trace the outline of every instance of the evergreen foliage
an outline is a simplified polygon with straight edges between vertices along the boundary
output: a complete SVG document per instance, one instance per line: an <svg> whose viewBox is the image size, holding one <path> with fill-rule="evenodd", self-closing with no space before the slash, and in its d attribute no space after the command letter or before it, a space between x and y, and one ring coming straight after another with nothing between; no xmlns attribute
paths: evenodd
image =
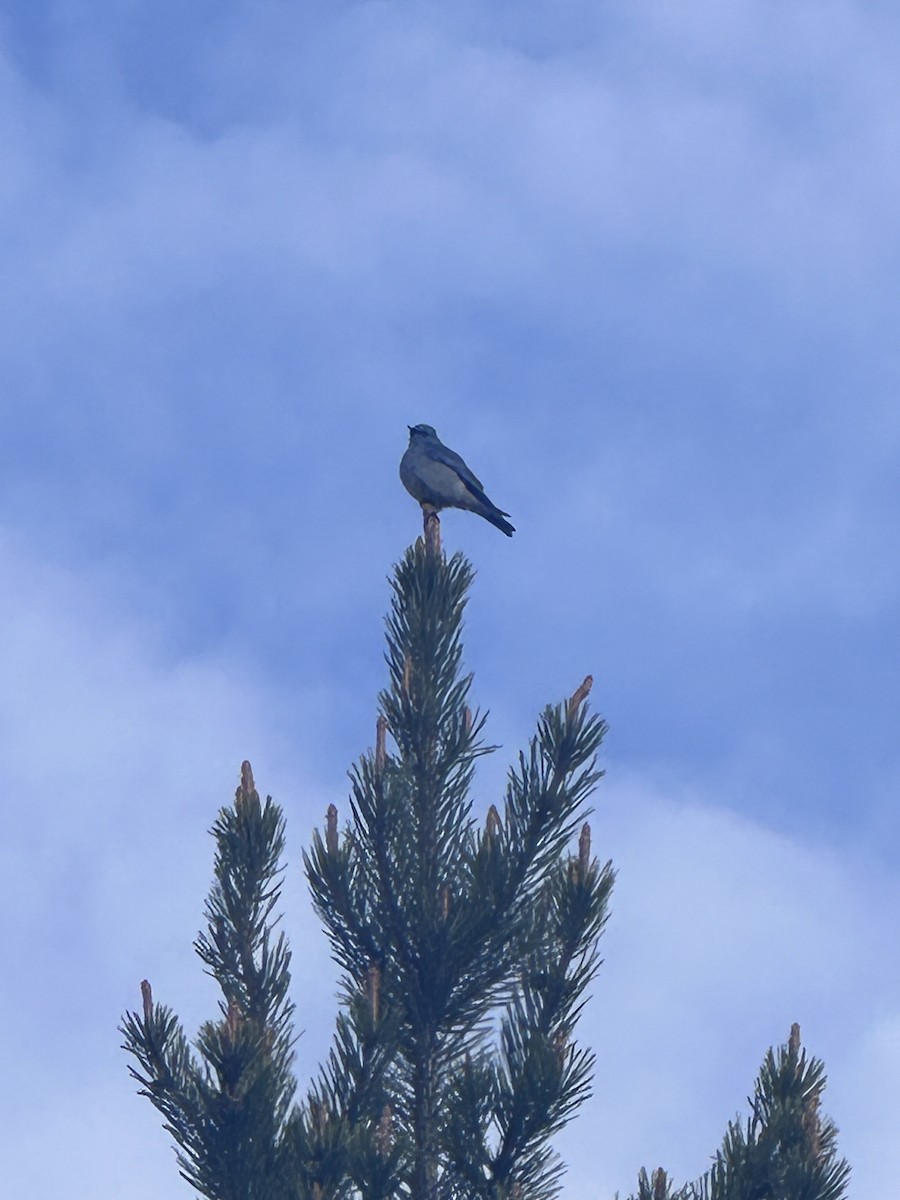
<svg viewBox="0 0 900 1200"><path fill-rule="evenodd" d="M846 1160L837 1158L836 1126L821 1113L821 1100L826 1082L824 1064L801 1048L799 1026L794 1024L787 1044L766 1053L750 1102L752 1112L744 1124L737 1120L730 1122L721 1148L716 1155L712 1166L698 1182L674 1192L664 1170L640 1173L638 1195L632 1200L843 1200L851 1172Z"/></svg>
<svg viewBox="0 0 900 1200"><path fill-rule="evenodd" d="M213 886L206 906L207 930L196 939L195 950L221 988L220 1017L203 1024L192 1052L179 1021L168 1007L153 1003L149 982L142 983L143 1012L126 1014L122 1026L127 1048L138 1062L129 1069L145 1094L163 1115L166 1130L175 1138L180 1173L203 1195L220 1200L269 1200L290 1194L282 1188L287 1147L282 1136L295 1085L290 1071L293 1004L287 999L290 954L283 934L274 935L284 834L283 816L269 798L263 806L254 785L249 763L244 763L234 807L222 809L212 831L217 843Z"/></svg>
<svg viewBox="0 0 900 1200"><path fill-rule="evenodd" d="M216 1200L389 1200L543 1200L556 1194L561 1167L549 1143L589 1093L593 1056L573 1039L587 988L599 965L596 942L604 924L614 873L592 859L589 827L583 824L575 853L567 851L583 821L585 801L600 775L594 761L606 724L586 711L589 678L568 702L544 710L535 737L509 773L504 802L478 821L470 794L475 763L492 748L483 744L484 716L468 708L471 677L461 671L461 623L472 570L463 556L443 557L433 531L397 567L387 628L388 687L381 695L375 747L351 771L350 818L341 834L333 805L305 860L311 892L341 971L341 1006L332 1050L302 1102L293 1102L289 953L283 935L274 936L284 819L271 800L261 803L246 763L233 809L223 809L212 831L217 843L215 879L196 951L223 991L219 1018L204 1025L192 1050L173 1012L155 1003L145 982L143 1012L127 1014L122 1027L141 1089L159 1109L175 1141L181 1173L198 1191Z"/></svg>
<svg viewBox="0 0 900 1200"><path fill-rule="evenodd" d="M592 862L587 828L577 857L563 853L577 828L580 808L599 775L593 761L606 725L586 712L585 693L544 713L530 747L510 773L502 817L493 805L482 828L474 820L469 793L474 763L487 750L481 739L485 719L467 707L471 676L461 675L461 620L472 569L459 554L448 561L419 541L398 567L387 631L390 686L381 696L376 751L360 760L352 774L351 821L339 845L334 830L316 838L306 863L312 894L343 972L344 1002L352 1015L354 995L377 980L379 1008L375 1030L348 1028L359 1044L371 1032L382 1046L388 1043L387 1108L367 1113L370 1127L385 1110L408 1144L400 1156L399 1174L407 1194L418 1197L498 1198L524 1193L537 1199L554 1194L558 1165L547 1144L587 1094L593 1055L575 1045L572 1036L586 986L597 968L596 942L605 919L613 872ZM327 1110L339 1119L346 1099L332 1089Z"/></svg>

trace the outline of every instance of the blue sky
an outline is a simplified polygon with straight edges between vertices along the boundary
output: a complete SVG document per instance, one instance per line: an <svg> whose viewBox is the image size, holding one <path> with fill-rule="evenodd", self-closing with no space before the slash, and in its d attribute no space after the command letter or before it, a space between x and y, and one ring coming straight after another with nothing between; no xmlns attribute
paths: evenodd
<svg viewBox="0 0 900 1200"><path fill-rule="evenodd" d="M467 552L478 570L467 623L467 659L500 750L478 779L485 808L541 708L594 672L594 700L610 721L593 843L621 869L603 969L583 1029L600 1056L596 1097L561 1147L572 1166L566 1196L596 1200L630 1188L641 1163L696 1176L746 1095L763 1052L797 1021L830 1070L828 1103L855 1171L852 1195L883 1194L896 1176L900 1037L898 790L900 327L900 17L878 3L497 3L93 3L7 3L0 18L0 397L0 625L6 686L0 690L0 746L9 785L2 938L13 951L1 985L17 1107L3 1123L13 1178L39 1198L65 1188L146 1200L179 1187L165 1136L129 1084L114 1027L144 974L194 1029L214 1003L190 951L212 865L207 826L232 793L242 757L288 812L291 862L285 916L295 952L303 1072L331 1026L330 966L296 867L312 826L346 796L346 767L372 741L389 568L418 530L418 513L396 477L408 422L428 421L467 458L518 527L511 543L466 513L444 517L444 544Z"/></svg>

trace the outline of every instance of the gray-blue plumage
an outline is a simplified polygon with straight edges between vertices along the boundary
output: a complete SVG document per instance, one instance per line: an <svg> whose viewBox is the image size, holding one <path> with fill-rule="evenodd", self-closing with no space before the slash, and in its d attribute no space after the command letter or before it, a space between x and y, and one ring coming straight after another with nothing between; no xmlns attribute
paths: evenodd
<svg viewBox="0 0 900 1200"><path fill-rule="evenodd" d="M496 507L485 494L483 486L461 457L442 443L432 426L420 424L409 427L410 435L409 445L401 460L400 469L401 480L408 491L422 506L436 511L449 507L462 508L479 514L510 537L515 529L505 518L509 515Z"/></svg>

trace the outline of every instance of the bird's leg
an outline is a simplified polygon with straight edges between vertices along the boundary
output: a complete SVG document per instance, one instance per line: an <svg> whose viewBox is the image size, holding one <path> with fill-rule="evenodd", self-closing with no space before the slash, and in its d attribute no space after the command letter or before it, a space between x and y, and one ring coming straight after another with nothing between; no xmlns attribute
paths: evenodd
<svg viewBox="0 0 900 1200"><path fill-rule="evenodd" d="M437 509L427 503L422 504L424 524L424 537L426 549L436 555L440 555L441 549L440 522Z"/></svg>

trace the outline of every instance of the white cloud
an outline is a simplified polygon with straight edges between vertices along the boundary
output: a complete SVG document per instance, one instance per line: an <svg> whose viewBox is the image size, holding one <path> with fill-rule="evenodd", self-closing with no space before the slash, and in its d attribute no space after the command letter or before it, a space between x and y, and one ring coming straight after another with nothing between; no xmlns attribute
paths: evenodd
<svg viewBox="0 0 900 1200"><path fill-rule="evenodd" d="M831 1075L835 1113L840 1118L842 1138L853 1158L854 1169L851 1192L852 1197L889 1195L900 1170L900 1144L897 1133L900 1104L897 1082L900 1077L900 1005L896 1002L890 1006L882 1004L884 1015L870 1025L861 1037L839 1055Z"/></svg>
<svg viewBox="0 0 900 1200"><path fill-rule="evenodd" d="M766 1047L786 1041L792 1022L799 1021L808 1051L824 1059L830 1082L824 1107L840 1126L839 1146L856 1170L851 1197L890 1191L893 1167L878 1151L880 1137L900 1121L900 1098L887 1085L900 1015L900 967L885 954L900 914L900 895L894 881L851 857L781 836L753 822L700 802L699 797L667 795L640 782L611 779L602 784L593 837L596 853L612 856L619 872L604 949L606 958L580 1034L599 1054L595 1099L565 1137L565 1153L572 1165L571 1196L600 1197L632 1188L638 1167L662 1165L682 1181L700 1174L719 1145L729 1119L742 1112Z"/></svg>
<svg viewBox="0 0 900 1200"><path fill-rule="evenodd" d="M249 751L263 787L296 796L295 766L265 732L264 691L233 663L179 663L163 656L149 630L137 628L73 575L35 561L8 538L3 543L2 655L6 664L2 756L7 794L15 799L4 851L4 942L23 966L5 979L4 1007L21 1031L10 1072L25 1100L49 1074L71 1082L54 1089L43 1130L68 1130L48 1156L25 1114L7 1124L8 1161L21 1164L21 1185L48 1195L73 1178L139 1200L175 1179L169 1151L151 1108L133 1098L114 1030L121 1008L137 1002L137 982L145 972L192 1029L212 1009L213 993L189 950L209 876L210 843L205 830L230 791L239 757ZM766 1045L784 1040L794 1019L832 1074L827 1108L841 1124L841 1146L870 1188L885 1190L892 1173L872 1131L887 1131L900 1115L891 1076L900 1010L900 972L886 955L897 917L897 890L869 868L817 846L801 844L688 796L665 795L640 781L611 779L603 784L593 830L595 851L613 857L619 872L601 972L580 1034L598 1052L597 1098L561 1141L571 1172L568 1195L599 1198L630 1187L638 1166L661 1164L681 1178L698 1174L748 1092ZM310 1032L300 1048L301 1076L310 1070L331 1021L331 970L296 868L299 849L326 800L320 795L288 810L292 865L286 898L288 930L295 952L298 1025ZM123 1153L108 1154L110 1120Z"/></svg>
<svg viewBox="0 0 900 1200"><path fill-rule="evenodd" d="M134 1094L116 1027L125 1007L139 1007L141 977L150 977L157 997L179 1011L190 1034L214 1010L215 994L191 948L211 874L212 844L207 831L219 807L230 802L244 755L253 760L260 789L277 793L291 814L286 902L292 905L291 933L298 964L332 979L324 942L312 920L298 869L299 849L327 803L314 787L298 793L299 774L281 742L269 732L259 684L238 663L176 660L162 651L153 628L133 623L87 580L36 559L6 534L0 540L3 594L0 600L0 656L4 665L0 715L0 744L5 800L0 866L4 895L0 916L7 966L0 986L7 1025L3 1071L18 1104L6 1116L3 1133L11 1193L48 1196L69 1188L143 1198L158 1191L172 1166L154 1115ZM330 999L319 978L311 1016L330 1028Z"/></svg>

